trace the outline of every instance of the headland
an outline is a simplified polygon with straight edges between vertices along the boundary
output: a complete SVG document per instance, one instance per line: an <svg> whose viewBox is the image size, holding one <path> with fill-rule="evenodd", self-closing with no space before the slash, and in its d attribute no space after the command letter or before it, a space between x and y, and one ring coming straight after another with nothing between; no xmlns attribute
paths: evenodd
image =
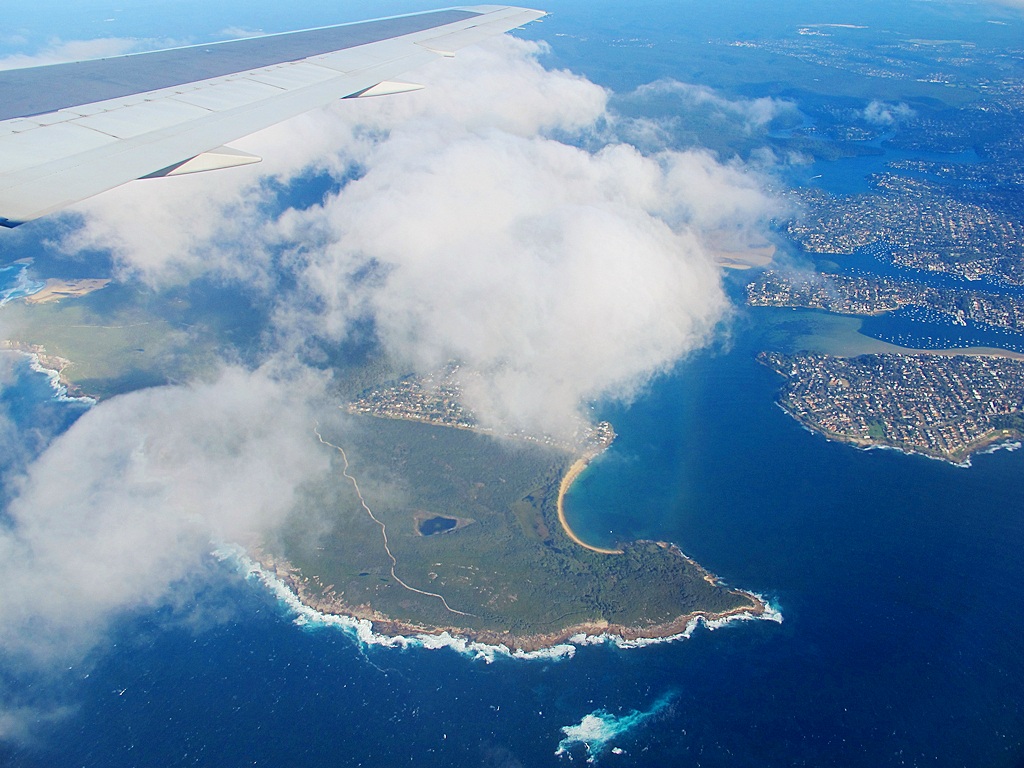
<svg viewBox="0 0 1024 768"><path fill-rule="evenodd" d="M250 547L248 552L264 573L275 579L292 593L301 605L323 615L346 617L359 621L368 621L374 633L387 637L418 637L447 635L476 643L527 653L551 649L566 643L584 644L599 639L610 639L631 644L672 639L687 636L698 621L712 626L734 620L759 618L780 621L780 615L760 596L753 593L734 591L746 598L746 602L721 610L692 610L661 622L620 623L601 618L572 622L544 631L525 632L502 628L498 626L483 628L452 622L438 624L409 620L385 614L369 603L350 605L336 595L325 595L318 580L308 578L290 562L276 558L256 547ZM674 550L673 555L685 560L693 567L700 569L699 565L671 545L658 543L659 547ZM704 570L708 582L716 585L718 580Z"/></svg>
<svg viewBox="0 0 1024 768"><path fill-rule="evenodd" d="M304 509L330 509L329 519L312 521L298 514L275 536L251 548L256 560L308 607L320 613L370 621L375 632L389 636L444 634L522 651L549 648L571 639L609 636L630 642L676 637L697 621L712 622L768 616L772 611L758 595L728 587L671 543L654 541L619 542L614 549L596 546L575 535L565 516L565 498L576 479L615 438L610 423L581 431L588 437L570 449L564 440L499 438L473 429L473 415L453 408L458 392L407 379L392 387L380 387L317 426L317 435L336 463L332 477L298 505ZM424 536L423 520L455 520L455 524Z"/></svg>
<svg viewBox="0 0 1024 768"><path fill-rule="evenodd" d="M1024 363L1018 355L916 354L864 355L848 358L826 355L761 353L760 361L788 379L779 401L784 410L809 429L831 439L864 448L886 447L937 458L956 464L965 464L971 455L1001 444L1024 439L1024 416L1020 413L1024 396Z"/></svg>

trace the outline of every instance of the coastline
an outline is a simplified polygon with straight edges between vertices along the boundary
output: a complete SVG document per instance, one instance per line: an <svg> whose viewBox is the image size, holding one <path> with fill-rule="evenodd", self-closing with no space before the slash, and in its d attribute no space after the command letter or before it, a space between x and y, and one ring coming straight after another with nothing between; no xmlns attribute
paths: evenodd
<svg viewBox="0 0 1024 768"><path fill-rule="evenodd" d="M425 647L444 645L460 648L469 647L519 656L535 654L550 655L554 649L603 642L632 647L687 638L700 623L711 629L736 621L760 619L781 622L781 614L758 594L724 586L716 576L684 553L675 544L646 540L629 544L660 548L671 557L679 557L698 578L732 598L716 603L722 610L693 608L693 603L681 605L676 609L688 611L667 619L648 620L641 614L627 624L601 619L602 610L595 611L597 618L579 620L559 626L557 619L549 625L516 630L504 629L500 618L494 617L488 627L471 620L460 626L461 619L452 617L424 622L389 615L375 608L369 597L357 597L358 604L313 573L307 575L286 558L267 552L261 541L251 541L226 556L244 565L243 572L257 577L305 622L340 625L357 632L362 641L386 645L415 643ZM570 487L595 458L606 450L615 436L580 453L560 479L556 506L559 522L567 538L580 547L604 555L624 555L628 545L613 550L588 544L573 532L565 517L564 499Z"/></svg>
<svg viewBox="0 0 1024 768"><path fill-rule="evenodd" d="M564 507L564 499L572 485L589 465L591 461L603 452L604 448L588 453L580 457L572 464L561 480L556 502L557 516L564 533L576 544L591 551L602 554L616 555L624 553L622 549L611 549L598 547L584 542L571 528L566 517Z"/></svg>
<svg viewBox="0 0 1024 768"><path fill-rule="evenodd" d="M1024 434L1012 429L995 429L980 436L955 453L943 454L928 452L909 445L851 436L828 431L802 418L783 403L777 401L778 407L808 431L833 442L849 445L861 450L893 450L908 455L914 455L945 462L960 468L969 468L971 464L971 457L977 454L991 453L1005 446L1011 446L1024 440Z"/></svg>
<svg viewBox="0 0 1024 768"><path fill-rule="evenodd" d="M214 553L220 560L233 560L246 575L257 578L297 614L299 623L316 623L342 626L353 631L364 643L405 647L413 644L428 648L449 647L478 656L506 655L517 658L549 658L553 655L572 655L574 647L609 642L625 649L689 638L699 624L713 630L737 621L764 620L782 623L782 614L761 595L741 590L730 590L733 594L745 596L752 604L718 612L697 610L676 617L668 621L644 626L630 626L599 620L580 622L554 631L520 635L500 630L478 630L455 626L428 626L387 616L367 605L351 606L329 592L318 594L313 590L317 584L285 560L273 557L256 546L246 547L219 547ZM657 542L696 567L709 583L718 584L718 579L672 544Z"/></svg>
<svg viewBox="0 0 1024 768"><path fill-rule="evenodd" d="M0 351L10 351L21 355L29 359L31 370L45 375L50 379L50 383L55 392L55 397L58 401L71 402L76 402L93 405L97 402L97 398L84 393L79 386L66 377L65 372L73 363L65 358L55 355L48 354L42 346L29 344L11 340L0 340Z"/></svg>
<svg viewBox="0 0 1024 768"><path fill-rule="evenodd" d="M28 305L50 303L56 303L63 299L81 297L105 287L112 282L112 278L89 278L64 280L53 278L48 278L39 290L21 297Z"/></svg>

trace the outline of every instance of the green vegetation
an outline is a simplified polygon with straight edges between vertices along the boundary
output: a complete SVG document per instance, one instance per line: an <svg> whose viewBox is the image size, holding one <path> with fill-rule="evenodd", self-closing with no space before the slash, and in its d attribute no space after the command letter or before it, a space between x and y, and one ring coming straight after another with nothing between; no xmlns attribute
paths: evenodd
<svg viewBox="0 0 1024 768"><path fill-rule="evenodd" d="M558 523L555 504L561 479L575 457L564 451L525 441L489 437L467 430L368 416L348 416L331 407L320 429L325 440L344 449L367 506L386 527L389 547L397 563L393 572L380 527L363 507L350 479L345 476L343 455L328 444L335 470L329 479L304 489L291 519L264 547L266 553L299 568L303 595L323 607L377 612L400 623L527 636L554 634L581 623L600 621L641 628L664 624L692 612L718 613L756 605L752 597L715 585L701 568L665 545L649 542L625 544L621 556L590 552L569 540ZM157 294L115 284L86 296L50 304L11 303L3 308L5 330L13 341L70 361L62 376L82 391L101 398L138 389L208 375L224 361L244 363L257 357L262 317L243 296L208 284ZM335 372L338 398L344 398L395 377L389 363L371 348L339 350L327 363ZM457 520L457 527L437 535L423 536L418 524L435 516ZM442 595L457 613L448 610L438 597L409 590L399 580L422 592Z"/></svg>
<svg viewBox="0 0 1024 768"><path fill-rule="evenodd" d="M867 424L867 435L871 440L882 442L886 437L886 432L884 422L876 420Z"/></svg>
<svg viewBox="0 0 1024 768"><path fill-rule="evenodd" d="M392 619L429 627L451 627L525 635L555 633L582 622L600 621L640 627L662 624L694 611L721 612L754 604L750 597L713 584L697 566L663 544L648 542L625 544L623 555L603 555L580 548L563 534L554 512L559 482L573 456L531 444L497 440L468 431L402 421L356 416L321 429L326 440L345 449L363 497L375 516L385 524L399 579L416 589L443 595L452 608L473 615L464 617L448 611L438 598L414 593L392 579L380 529L361 506L338 454L333 480L308 492L306 501L267 551L291 562L310 581L312 592L349 607L368 605ZM440 515L474 522L442 535L421 536L415 522L425 515Z"/></svg>
<svg viewBox="0 0 1024 768"><path fill-rule="evenodd" d="M7 337L21 344L43 347L47 354L63 358L70 362L63 372L63 377L87 394L101 398L142 388L192 378L214 368L220 359L239 359L239 342L247 345L245 315L210 306L211 290L196 289L194 294L186 291L157 294L121 285L114 285L82 297L54 303L32 305L14 301L2 309Z"/></svg>
<svg viewBox="0 0 1024 768"><path fill-rule="evenodd" d="M992 419L994 429L1003 430L1015 433L1018 435L1024 435L1024 412L1020 411L1010 413L997 415Z"/></svg>

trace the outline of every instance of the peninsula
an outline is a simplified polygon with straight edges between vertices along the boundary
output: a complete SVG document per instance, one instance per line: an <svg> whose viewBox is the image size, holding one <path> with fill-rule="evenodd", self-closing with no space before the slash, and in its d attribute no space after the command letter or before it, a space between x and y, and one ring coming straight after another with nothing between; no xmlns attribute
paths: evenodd
<svg viewBox="0 0 1024 768"><path fill-rule="evenodd" d="M671 543L654 541L588 542L569 527L564 508L574 482L615 437L610 424L592 425L572 441L540 437L482 435L472 414L458 406L458 383L451 371L430 377L410 377L363 393L333 419L317 425L317 435L335 463L332 479L309 491L297 514L275 537L251 548L262 567L287 585L304 604L320 612L370 620L378 633L393 635L442 633L525 651L550 647L574 637L610 635L630 640L679 636L696 620L713 621L770 615L770 609L758 595L728 587ZM325 510L312 520L308 509Z"/></svg>
<svg viewBox="0 0 1024 768"><path fill-rule="evenodd" d="M784 410L806 427L831 439L863 447L885 446L958 463L966 461L970 455L994 445L1024 438L1024 360L1020 356L913 354L864 355L852 358L812 354L787 355L763 351L758 359L788 380L778 401Z"/></svg>
<svg viewBox="0 0 1024 768"><path fill-rule="evenodd" d="M278 531L246 544L268 572L274 574L311 609L371 621L378 633L397 635L444 633L524 650L541 649L580 635L612 635L630 640L676 636L696 622L776 615L759 596L726 586L669 542L591 540L570 528L574 483L616 438L610 423L581 424L576 434L555 436L486 430L462 404L459 369L454 365L430 377L408 377L392 382L386 361L345 360L339 394L349 405L318 414L319 424L310 434L333 463L330 474L298 489L293 514ZM254 321L214 287L202 298L150 294L115 283L68 301L12 302L3 307L8 348L30 352L61 372L62 379L100 398L213 370L235 340L257 338ZM370 389L344 391L356 381Z"/></svg>

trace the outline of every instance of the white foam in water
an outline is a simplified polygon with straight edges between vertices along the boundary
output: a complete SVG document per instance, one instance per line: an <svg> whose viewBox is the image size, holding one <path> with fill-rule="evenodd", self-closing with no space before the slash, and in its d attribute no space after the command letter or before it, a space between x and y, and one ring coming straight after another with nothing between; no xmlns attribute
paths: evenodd
<svg viewBox="0 0 1024 768"><path fill-rule="evenodd" d="M1014 452L1022 448L1022 443L1017 441L1011 441L1009 442L996 443L979 452L979 455L983 455L992 454L1003 449L1009 452Z"/></svg>
<svg viewBox="0 0 1024 768"><path fill-rule="evenodd" d="M0 287L0 306L19 298L23 298L37 293L45 287L45 283L31 280L27 275L28 264L17 264L0 269L0 275L8 271L17 270L18 274L13 284L7 287Z"/></svg>
<svg viewBox="0 0 1024 768"><path fill-rule="evenodd" d="M578 634L569 638L567 642L536 651L511 650L503 644L492 645L453 636L449 633L390 636L374 632L369 620L321 612L306 605L286 584L249 557L242 548L236 545L220 545L212 553L220 560L234 562L240 571L250 578L259 580L285 605L296 615L295 623L300 626L330 626L345 630L362 644L405 649L415 647L432 650L449 648L469 657L490 663L500 656L525 660L551 660L573 658L577 647L609 643L623 649L638 648L690 638L695 629L702 623L710 632L738 621L765 620L781 623L783 619L781 612L760 595L756 595L767 607L761 615L746 612L714 620L707 620L702 617L691 619L681 633L666 637L629 640L613 634L592 635Z"/></svg>
<svg viewBox="0 0 1024 768"><path fill-rule="evenodd" d="M96 399L87 396L75 397L69 395L66 387L60 380L59 371L44 367L38 355L34 353L16 350L30 359L30 370L47 376L51 387L55 391L54 399L60 402L77 403L88 405L95 405Z"/></svg>
<svg viewBox="0 0 1024 768"><path fill-rule="evenodd" d="M919 456L931 460L943 462L958 468L966 469L972 467L970 456L966 457L962 462L952 462L945 458L941 457L913 451L908 451L896 446L880 445L872 445L870 446L854 446L859 450L866 451L893 451L908 456Z"/></svg>
<svg viewBox="0 0 1024 768"><path fill-rule="evenodd" d="M629 640L613 634L592 635L578 634L569 638L569 642L581 646L608 643L623 649L638 648L690 639L697 627L702 625L710 632L737 622L760 620L772 621L781 624L783 620L782 612L761 595L753 593L765 606L765 611L760 614L745 612L717 619L709 620L699 616L691 619L681 633L664 637L644 638Z"/></svg>
<svg viewBox="0 0 1024 768"><path fill-rule="evenodd" d="M564 737L559 743L554 755L572 759L572 752L582 749L587 753L587 763L593 763L611 744L614 739L621 737L663 711L672 701L675 695L671 692L659 698L648 711L633 710L623 716L614 716L602 708L584 716L578 724L561 727ZM618 756L626 751L619 747L612 747L611 752Z"/></svg>
<svg viewBox="0 0 1024 768"><path fill-rule="evenodd" d="M239 546L219 546L213 553L218 559L234 562L247 577L259 580L284 604L296 615L295 623L300 626L324 626L337 627L352 635L364 646L374 645L392 648L421 648L431 650L449 648L468 657L491 664L498 656L526 660L553 660L571 658L576 652L575 646L567 643L536 651L511 650L505 645L491 645L453 636L446 632L438 634L423 634L408 636L389 636L374 632L370 620L324 613L303 604L297 595L283 582L250 558Z"/></svg>
<svg viewBox="0 0 1024 768"><path fill-rule="evenodd" d="M0 288L0 307L10 301L32 295L37 293L45 287L46 283L30 280L27 275L27 264L18 264L13 266L0 268L0 274L18 268L18 274L14 283L6 288ZM37 354L20 350L11 350L23 355L29 359L31 371L47 376L51 387L55 393L55 399L59 402L79 403L89 405L95 405L95 399L88 397L75 397L69 396L67 389L60 380L60 376L58 371L44 367Z"/></svg>

